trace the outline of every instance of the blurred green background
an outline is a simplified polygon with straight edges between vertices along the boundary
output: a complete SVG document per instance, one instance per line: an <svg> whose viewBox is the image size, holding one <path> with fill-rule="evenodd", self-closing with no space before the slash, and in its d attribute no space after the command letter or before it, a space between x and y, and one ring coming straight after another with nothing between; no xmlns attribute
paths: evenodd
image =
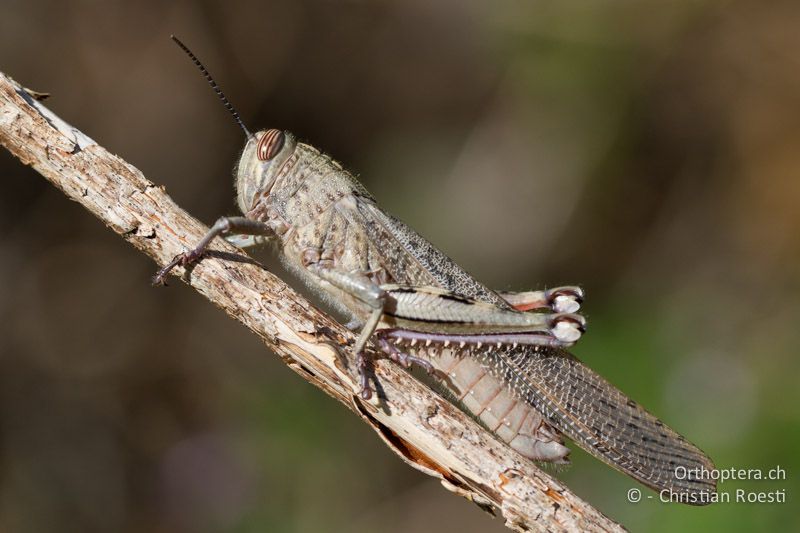
<svg viewBox="0 0 800 533"><path fill-rule="evenodd" d="M251 128L284 127L334 156L355 172L382 203L492 287L515 290L578 283L586 289L590 330L573 352L708 453L719 467L786 469L787 480L728 482L721 491L786 489L788 504L723 504L702 508L625 500L627 490L638 485L575 448L572 467L555 471L574 491L634 531L798 529L799 418L800 272L800 4L791 1L521 2L406 1L74 2L4 0L0 14L0 68L28 87L54 94L47 106L165 186L178 202L206 223L235 212L231 171L244 139L199 75L168 37L177 33L201 56ZM4 150L0 155L0 530L11 532L297 532L504 531L502 524L403 464L360 421L284 367L259 341L188 288L150 289L149 277L157 267ZM257 255L273 270L279 268L267 250Z"/></svg>

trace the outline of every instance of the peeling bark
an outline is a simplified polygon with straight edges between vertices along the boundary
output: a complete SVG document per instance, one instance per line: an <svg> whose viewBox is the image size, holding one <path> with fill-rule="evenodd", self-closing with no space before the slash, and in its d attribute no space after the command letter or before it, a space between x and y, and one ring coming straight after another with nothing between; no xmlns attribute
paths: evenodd
<svg viewBox="0 0 800 533"><path fill-rule="evenodd" d="M349 408L374 429L387 446L412 467L441 480L443 486L502 518L510 529L517 531L541 530L562 531L622 531L620 526L574 495L570 490L493 436L462 412L400 368L386 361L376 361L375 372L382 393L366 403L357 396L358 382L354 366L336 353L339 346L345 353L355 337L280 280L219 238L214 243L214 252L189 271L183 280L257 335L298 374ZM81 204L121 237L162 265L200 240L208 229L175 204L165 191L145 178L141 172L53 114L21 86L0 72L0 142L23 163L34 168L71 199Z"/></svg>

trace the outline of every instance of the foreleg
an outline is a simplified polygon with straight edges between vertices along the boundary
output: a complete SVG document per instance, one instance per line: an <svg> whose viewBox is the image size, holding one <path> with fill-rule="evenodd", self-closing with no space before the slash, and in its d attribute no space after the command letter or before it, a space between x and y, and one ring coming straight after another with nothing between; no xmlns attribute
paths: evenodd
<svg viewBox="0 0 800 533"><path fill-rule="evenodd" d="M178 255L155 275L153 279L153 285L164 285L166 277L176 266L185 267L197 261L202 257L210 243L218 236L235 234L257 236L268 238L275 235L273 228L266 223L240 216L238 217L223 217L218 219L194 249Z"/></svg>

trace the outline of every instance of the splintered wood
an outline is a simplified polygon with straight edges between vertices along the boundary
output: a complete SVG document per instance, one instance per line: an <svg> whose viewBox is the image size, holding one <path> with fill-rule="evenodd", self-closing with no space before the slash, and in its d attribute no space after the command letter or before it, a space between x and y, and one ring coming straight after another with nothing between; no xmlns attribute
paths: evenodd
<svg viewBox="0 0 800 533"><path fill-rule="evenodd" d="M377 361L374 368L385 398L368 402L358 399L357 375L352 363L346 366L333 348L354 342L352 333L325 315L278 278L251 261L241 261L242 252L220 240L214 244L215 254L196 265L184 281L255 333L296 372L353 411L379 434L383 441L408 464L441 480L444 486L503 518L508 527L517 531L543 530L558 531L622 531L621 527L575 495L561 483L549 476L406 372L387 361ZM0 72L0 142L23 163L34 168L71 199L79 203L127 241L162 265L198 242L208 229L175 204L162 188L147 180L141 172L53 114L15 82ZM225 261L225 257L237 257L239 261Z"/></svg>

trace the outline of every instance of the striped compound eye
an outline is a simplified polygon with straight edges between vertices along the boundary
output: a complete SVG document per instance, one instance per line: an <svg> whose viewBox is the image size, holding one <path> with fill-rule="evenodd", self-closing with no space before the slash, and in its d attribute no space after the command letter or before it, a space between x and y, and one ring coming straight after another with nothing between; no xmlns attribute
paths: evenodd
<svg viewBox="0 0 800 533"><path fill-rule="evenodd" d="M271 129L265 132L259 140L257 146L257 156L260 161L268 161L275 157L282 147L284 143L284 134L281 130Z"/></svg>

